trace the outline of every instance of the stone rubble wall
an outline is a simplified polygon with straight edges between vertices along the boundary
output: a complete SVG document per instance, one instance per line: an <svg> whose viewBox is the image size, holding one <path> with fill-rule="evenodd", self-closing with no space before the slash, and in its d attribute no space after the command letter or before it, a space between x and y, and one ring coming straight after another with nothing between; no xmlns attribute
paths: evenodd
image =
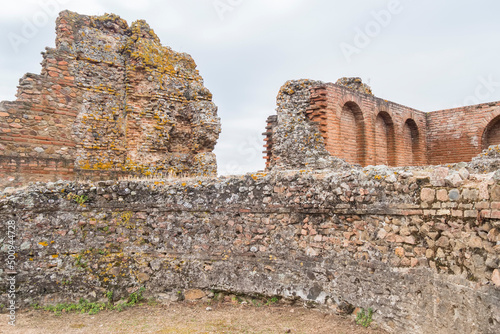
<svg viewBox="0 0 500 334"><path fill-rule="evenodd" d="M389 332L412 333L496 333L500 325L500 173L478 174L470 166L406 168L390 168L378 166L331 171L279 171L218 178L192 178L150 181L102 181L93 183L59 182L34 184L24 189L0 194L0 221L16 220L18 302L23 305L35 303L50 304L82 298L100 300L108 290L118 299L142 285L150 296L165 297L184 289L221 290L239 294L259 294L296 299L341 311L352 307L374 308L374 319ZM5 304L5 273L0 274L1 303ZM7 250L4 246L0 252L0 261L5 261ZM6 224L1 224L0 235L6 236Z"/></svg>
<svg viewBox="0 0 500 334"><path fill-rule="evenodd" d="M56 48L47 48L43 55L41 74L26 74L20 81L16 102L0 102L0 187L24 185L31 181L54 181L60 179L105 179L129 176L147 176L155 174L216 175L216 162L213 150L220 131L220 120L210 92L204 86L191 55L176 52L161 45L160 40L146 22L140 20L128 25L126 21L115 15L89 16L65 11L60 13L56 23Z"/></svg>
<svg viewBox="0 0 500 334"><path fill-rule="evenodd" d="M363 83L361 78L357 77L341 77L343 78L339 78L336 82L336 85L341 86L343 86L349 88L350 90L354 90L364 94L373 95L371 88L369 85Z"/></svg>

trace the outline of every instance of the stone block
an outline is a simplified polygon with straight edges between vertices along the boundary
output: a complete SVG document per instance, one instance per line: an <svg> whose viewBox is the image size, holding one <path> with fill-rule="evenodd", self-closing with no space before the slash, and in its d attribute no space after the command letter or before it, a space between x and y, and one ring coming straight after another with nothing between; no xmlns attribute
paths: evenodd
<svg viewBox="0 0 500 334"><path fill-rule="evenodd" d="M185 300L190 301L198 300L203 298L206 296L205 292L199 289L191 289L184 292L184 296Z"/></svg>
<svg viewBox="0 0 500 334"><path fill-rule="evenodd" d="M500 271L498 269L494 269L493 272L491 280L495 286L500 287Z"/></svg>
<svg viewBox="0 0 500 334"><path fill-rule="evenodd" d="M490 202L484 201L480 202L476 202L475 207L476 209L480 210L485 209L489 209L490 207ZM493 203L491 203L492 208L497 209L497 208L500 209L500 202L495 202ZM493 207L495 203L499 203L498 204L498 207Z"/></svg>
<svg viewBox="0 0 500 334"><path fill-rule="evenodd" d="M423 202L433 202L435 199L436 192L434 189L430 188L424 188L421 190L421 194L420 197Z"/></svg>
<svg viewBox="0 0 500 334"><path fill-rule="evenodd" d="M500 200L500 185L496 185L496 184L491 187L490 195L492 200L496 202L499 202Z"/></svg>
<svg viewBox="0 0 500 334"><path fill-rule="evenodd" d="M478 214L478 211L476 210L465 210L464 213L464 217L467 218L477 218Z"/></svg>
<svg viewBox="0 0 500 334"><path fill-rule="evenodd" d="M451 189L449 192L449 199L452 201L456 201L460 199L460 191L459 193L458 189Z"/></svg>
<svg viewBox="0 0 500 334"><path fill-rule="evenodd" d="M471 200L474 201L478 199L479 195L479 191L477 189L473 189L467 188L462 191L462 197L467 200Z"/></svg>
<svg viewBox="0 0 500 334"><path fill-rule="evenodd" d="M446 185L445 180L445 179L449 174L449 168L443 167L438 167L432 171L430 178L430 181L433 186L442 187Z"/></svg>
<svg viewBox="0 0 500 334"><path fill-rule="evenodd" d="M458 173L454 173L444 178L445 184L446 186L451 187L456 187L460 186L463 182L462 178L461 177Z"/></svg>
<svg viewBox="0 0 500 334"><path fill-rule="evenodd" d="M444 202L444 201L448 201L448 191L445 189L440 189L436 191L436 196L438 200Z"/></svg>

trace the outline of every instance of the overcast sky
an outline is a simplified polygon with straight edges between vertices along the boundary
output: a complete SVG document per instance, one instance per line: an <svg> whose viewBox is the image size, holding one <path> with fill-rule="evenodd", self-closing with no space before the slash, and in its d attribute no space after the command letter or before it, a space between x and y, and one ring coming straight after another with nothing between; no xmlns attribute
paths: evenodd
<svg viewBox="0 0 500 334"><path fill-rule="evenodd" d="M2 2L0 14L1 47L0 56L0 100L13 100L19 79L25 72L40 73L41 52L47 46L54 47L56 18L59 11L66 9L89 15L115 13L130 22L145 18L164 44L175 50L191 54L197 64L206 86L213 94L222 123L222 131L216 149L220 174L236 174L263 169L263 133L267 116L275 113L275 101L279 88L286 80L306 78L332 82L343 76L358 76L371 86L376 96L424 111L443 109L470 104L500 100L500 2L492 0L477 1L463 0L446 1L426 0L370 0L348 1L316 0L18 0ZM36 27L30 31L27 26Z"/></svg>

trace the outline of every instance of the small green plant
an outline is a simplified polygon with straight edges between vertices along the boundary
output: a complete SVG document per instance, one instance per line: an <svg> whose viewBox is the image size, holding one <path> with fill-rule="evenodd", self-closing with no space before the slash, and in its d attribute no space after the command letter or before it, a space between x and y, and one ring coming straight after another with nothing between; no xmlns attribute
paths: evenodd
<svg viewBox="0 0 500 334"><path fill-rule="evenodd" d="M112 310L123 311L125 308L133 306L137 304L144 299L142 295L146 288L142 287L135 292L129 295L126 303L124 298L122 298L122 302L114 306L112 302L113 298L113 291L107 291L105 295L109 302L97 302L93 303L81 298L78 303L63 303L52 306L40 306L38 303L32 304L33 309L37 310L41 309L46 311L53 312L57 315L60 315L64 312L78 312L82 313L95 314L103 310ZM153 298L148 301L149 305L155 305L155 300Z"/></svg>
<svg viewBox="0 0 500 334"><path fill-rule="evenodd" d="M119 304L114 307L114 309L118 311L119 312L121 312L128 306L124 303L120 304Z"/></svg>
<svg viewBox="0 0 500 334"><path fill-rule="evenodd" d="M107 298L109 303L112 303L113 299L113 291L108 291L105 293L106 297Z"/></svg>
<svg viewBox="0 0 500 334"><path fill-rule="evenodd" d="M142 293L146 290L144 289L146 288L142 287L135 292L130 294L128 300L127 305L130 306L134 305L143 300L144 299L142 295Z"/></svg>
<svg viewBox="0 0 500 334"><path fill-rule="evenodd" d="M267 306L269 306L278 302L279 301L278 297L274 296L276 297L273 297L267 300L265 304Z"/></svg>
<svg viewBox="0 0 500 334"><path fill-rule="evenodd" d="M81 298L77 304L73 303L63 303L51 306L40 307L36 304L32 306L36 309L42 309L46 311L53 312L57 315L61 315L63 311L64 312L74 312L87 313L91 315L99 312L106 309L112 309L112 305L104 303L93 303Z"/></svg>
<svg viewBox="0 0 500 334"><path fill-rule="evenodd" d="M85 195L78 195L74 197L74 200L77 204L82 205L88 200L88 197Z"/></svg>
<svg viewBox="0 0 500 334"><path fill-rule="evenodd" d="M87 267L87 263L83 261L82 260L82 256L80 253L76 258L75 264L76 266L81 268L85 268Z"/></svg>
<svg viewBox="0 0 500 334"><path fill-rule="evenodd" d="M258 307L262 306L262 303L261 303L254 299L252 299L251 302L254 306Z"/></svg>
<svg viewBox="0 0 500 334"><path fill-rule="evenodd" d="M368 327L371 323L373 320L372 318L373 312L372 308L368 308L367 313L364 312L366 311L362 308L357 314L356 319L356 323L364 327Z"/></svg>
<svg viewBox="0 0 500 334"><path fill-rule="evenodd" d="M77 195L73 193L69 193L67 196L68 201L69 200L73 200L76 203L80 205L82 205L88 200L88 196L84 195Z"/></svg>
<svg viewBox="0 0 500 334"><path fill-rule="evenodd" d="M213 301L220 301L220 300L223 295L224 294L222 294L219 292L212 290L213 295L212 300Z"/></svg>

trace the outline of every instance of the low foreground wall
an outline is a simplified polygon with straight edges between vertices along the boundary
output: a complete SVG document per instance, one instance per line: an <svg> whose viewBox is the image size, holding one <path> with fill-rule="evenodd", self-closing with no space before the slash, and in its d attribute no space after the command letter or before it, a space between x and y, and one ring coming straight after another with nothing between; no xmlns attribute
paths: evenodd
<svg viewBox="0 0 500 334"><path fill-rule="evenodd" d="M472 175L464 168L458 170L439 168L412 170L372 167L363 169L318 172L290 171L222 178L195 178L165 181L109 181L92 184L79 184L66 181L32 185L24 189L1 193L0 206L1 238L7 238L8 220L15 220L17 304L21 306L36 302L44 304L85 298L101 299L106 291L113 291L116 299L143 285L151 296L189 288L225 290L233 293L274 295L323 304L332 308L370 307L375 310L374 319L390 332L417 333L497 333L500 326L500 185L498 173ZM1 271L1 304L7 304L7 271ZM9 251L4 239L0 260L6 262Z"/></svg>

